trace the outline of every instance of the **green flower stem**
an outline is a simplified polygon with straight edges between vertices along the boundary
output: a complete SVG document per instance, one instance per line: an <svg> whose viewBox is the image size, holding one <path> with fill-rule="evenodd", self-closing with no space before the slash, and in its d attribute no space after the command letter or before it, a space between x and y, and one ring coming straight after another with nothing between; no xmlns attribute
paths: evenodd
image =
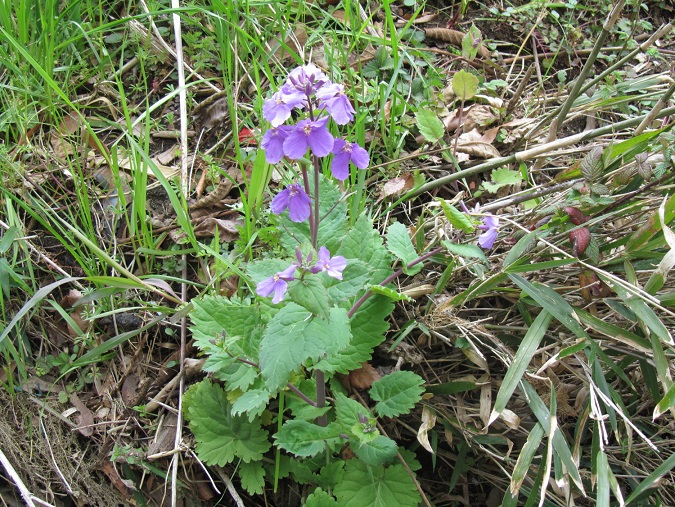
<svg viewBox="0 0 675 507"><path fill-rule="evenodd" d="M356 312L367 300L373 293L369 290L358 300L354 304L347 314L350 319ZM439 252L444 248L438 247L419 257L408 264L407 264L406 268L411 268L417 264L426 260ZM401 268L381 282L379 285L385 286L403 274L403 268Z"/></svg>

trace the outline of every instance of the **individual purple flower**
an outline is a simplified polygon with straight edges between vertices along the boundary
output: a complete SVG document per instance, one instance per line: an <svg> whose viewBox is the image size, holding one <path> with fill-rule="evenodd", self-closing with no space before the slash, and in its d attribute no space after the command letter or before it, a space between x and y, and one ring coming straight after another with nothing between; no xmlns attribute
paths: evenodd
<svg viewBox="0 0 675 507"><path fill-rule="evenodd" d="M318 252L318 260L315 266L311 270L312 273L316 273L324 271L330 276L339 280L342 280L342 272L346 266L346 259L342 256L337 256L331 257L328 249L324 246L321 246Z"/></svg>
<svg viewBox="0 0 675 507"><path fill-rule="evenodd" d="M485 232L478 237L478 242L481 248L487 249L491 249L498 235L498 230L499 218L491 214L487 214L482 220L482 224L477 227Z"/></svg>
<svg viewBox="0 0 675 507"><path fill-rule="evenodd" d="M277 127L285 122L291 116L291 112L294 107L301 106L304 102L304 96L298 92L290 93L285 93L282 89L272 96L272 98L266 100L263 105L263 117L270 122L273 127Z"/></svg>
<svg viewBox="0 0 675 507"><path fill-rule="evenodd" d="M334 177L339 180L344 181L349 175L349 162L353 163L358 168L363 169L367 168L369 164L369 157L368 152L357 144L349 142L339 138L335 138L332 150L334 156L331 165L331 170Z"/></svg>
<svg viewBox="0 0 675 507"><path fill-rule="evenodd" d="M283 300L287 289L287 282L294 280L294 274L297 268L297 267L294 263L286 269L258 283L256 287L256 293L262 297L267 297L274 292L272 303L276 304Z"/></svg>
<svg viewBox="0 0 675 507"><path fill-rule="evenodd" d="M321 102L320 107L325 108L329 113L335 122L339 125L344 125L353 120L355 111L344 91L344 85L338 84L331 84L324 86L316 92L316 96Z"/></svg>
<svg viewBox="0 0 675 507"><path fill-rule="evenodd" d="M293 129L293 127L287 126L280 126L268 129L265 133L261 142L261 147L265 152L267 163L274 164L280 161L284 157L283 144L285 140L289 135Z"/></svg>
<svg viewBox="0 0 675 507"><path fill-rule="evenodd" d="M324 117L314 121L308 119L300 121L286 139L283 144L284 154L292 159L297 159L302 157L306 154L308 146L314 155L321 157L328 155L333 147L334 138L328 130L326 125L328 121L328 117Z"/></svg>
<svg viewBox="0 0 675 507"><path fill-rule="evenodd" d="M289 73L287 84L291 86L296 90L303 93L307 96L311 95L326 84L330 83L327 76L317 67L311 63L306 64L306 65L298 67Z"/></svg>
<svg viewBox="0 0 675 507"><path fill-rule="evenodd" d="M289 184L289 186L274 197L271 206L273 213L278 215L288 208L289 212L289 218L294 222L302 222L309 218L311 210L311 199L306 193L300 184Z"/></svg>

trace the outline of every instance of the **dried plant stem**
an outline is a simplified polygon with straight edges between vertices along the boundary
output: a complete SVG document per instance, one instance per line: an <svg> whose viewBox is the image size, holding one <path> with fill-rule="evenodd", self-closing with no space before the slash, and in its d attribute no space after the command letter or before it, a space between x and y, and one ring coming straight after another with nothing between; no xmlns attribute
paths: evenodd
<svg viewBox="0 0 675 507"><path fill-rule="evenodd" d="M562 106L557 118L557 129L561 127L575 100L580 94L586 80L594 66L596 60L611 29L618 19L626 0L619 0L614 7L608 16L606 21L603 25L602 30L595 44L591 53L588 58L567 99Z"/></svg>

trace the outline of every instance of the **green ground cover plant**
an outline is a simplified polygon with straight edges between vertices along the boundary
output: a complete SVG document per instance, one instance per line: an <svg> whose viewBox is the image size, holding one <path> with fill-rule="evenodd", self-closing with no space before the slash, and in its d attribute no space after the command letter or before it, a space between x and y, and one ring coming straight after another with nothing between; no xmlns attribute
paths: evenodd
<svg viewBox="0 0 675 507"><path fill-rule="evenodd" d="M361 506L382 505L673 505L673 373L675 169L672 10L663 2L408 2L194 1L186 2L5 2L0 8L0 395L7 409L0 419L1 496L28 504Z"/></svg>

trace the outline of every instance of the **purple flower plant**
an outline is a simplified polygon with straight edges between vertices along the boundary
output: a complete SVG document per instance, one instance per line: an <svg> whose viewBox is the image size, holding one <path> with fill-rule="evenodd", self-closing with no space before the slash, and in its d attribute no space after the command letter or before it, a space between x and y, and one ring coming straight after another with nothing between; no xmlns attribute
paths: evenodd
<svg viewBox="0 0 675 507"><path fill-rule="evenodd" d="M288 208L289 212L289 218L294 222L302 222L309 218L311 211L311 199L304 190L300 184L295 183L290 185L274 197L271 207L273 212L278 215Z"/></svg>
<svg viewBox="0 0 675 507"><path fill-rule="evenodd" d="M288 286L287 282L295 279L294 274L297 268L296 264L292 264L286 269L258 283L256 287L256 293L262 297L267 297L274 292L272 303L275 304L283 300Z"/></svg>
<svg viewBox="0 0 675 507"><path fill-rule="evenodd" d="M291 115L291 111L295 107L301 106L304 102L304 96L298 92L290 93L285 93L281 89L270 99L265 101L263 105L263 117L270 122L273 127L277 127L284 123Z"/></svg>
<svg viewBox="0 0 675 507"><path fill-rule="evenodd" d="M342 272L345 268L347 263L345 258L342 256L337 256L331 257L328 249L324 246L321 246L318 252L318 259L316 265L311 270L312 273L316 273L324 271L330 276L339 280L342 280Z"/></svg>
<svg viewBox="0 0 675 507"><path fill-rule="evenodd" d="M367 151L356 143L347 142L337 137L334 141L332 152L334 155L331 165L331 170L334 177L339 180L344 181L349 175L349 164L350 162L360 169L364 169L368 167L369 163L369 156Z"/></svg>
<svg viewBox="0 0 675 507"><path fill-rule="evenodd" d="M335 122L339 125L344 125L352 121L354 117L355 111L344 91L344 85L332 83L324 86L316 92L316 96L321 102L320 107L325 108L329 113Z"/></svg>

